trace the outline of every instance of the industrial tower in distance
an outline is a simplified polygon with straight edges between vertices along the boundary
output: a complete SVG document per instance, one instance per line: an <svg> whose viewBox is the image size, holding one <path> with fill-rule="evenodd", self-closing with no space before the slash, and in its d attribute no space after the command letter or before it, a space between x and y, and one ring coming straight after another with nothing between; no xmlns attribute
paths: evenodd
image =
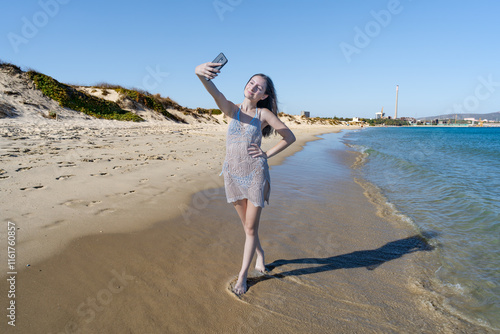
<svg viewBox="0 0 500 334"><path fill-rule="evenodd" d="M394 119L397 119L398 105L398 97L399 85L397 85L396 88L396 96L395 111L395 115Z"/></svg>

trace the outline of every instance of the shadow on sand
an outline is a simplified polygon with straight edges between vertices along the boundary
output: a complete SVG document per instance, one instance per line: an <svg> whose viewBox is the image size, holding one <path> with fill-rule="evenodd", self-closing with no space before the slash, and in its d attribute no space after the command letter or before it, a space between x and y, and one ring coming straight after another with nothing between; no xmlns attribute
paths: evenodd
<svg viewBox="0 0 500 334"><path fill-rule="evenodd" d="M297 276L306 275L328 271L339 269L344 269L365 267L369 270L373 270L382 264L389 261L403 257L404 255L419 251L431 251L435 248L427 242L438 235L436 232L427 232L420 235L415 235L407 238L394 241L388 243L379 248L371 250L356 251L351 253L324 258L303 258L286 260L284 259L277 260L267 265L266 268L269 272L262 276L249 278L248 281L248 288L262 281L274 278L284 278L290 276ZM270 272L278 267L291 264L313 264L314 266L304 268L296 269L274 274Z"/></svg>

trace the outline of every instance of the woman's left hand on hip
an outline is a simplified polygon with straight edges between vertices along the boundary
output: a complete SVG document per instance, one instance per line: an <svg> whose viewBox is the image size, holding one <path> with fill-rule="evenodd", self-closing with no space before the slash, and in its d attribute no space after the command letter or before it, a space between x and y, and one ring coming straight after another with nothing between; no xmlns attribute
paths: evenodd
<svg viewBox="0 0 500 334"><path fill-rule="evenodd" d="M257 144L253 143L252 143L248 149L248 154L254 158L261 157L263 157L267 159L267 155L266 154Z"/></svg>

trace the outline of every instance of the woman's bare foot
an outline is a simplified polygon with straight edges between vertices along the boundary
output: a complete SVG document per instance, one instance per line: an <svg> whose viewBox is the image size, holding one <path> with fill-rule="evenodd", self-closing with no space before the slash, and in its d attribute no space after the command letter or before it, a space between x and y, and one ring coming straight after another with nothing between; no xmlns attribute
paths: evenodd
<svg viewBox="0 0 500 334"><path fill-rule="evenodd" d="M259 261L258 257L257 260L255 267L256 270L261 273L265 273L267 271L265 265L264 266L264 261Z"/></svg>
<svg viewBox="0 0 500 334"><path fill-rule="evenodd" d="M240 275L233 289L233 292L237 295L241 295L245 293L246 293L247 289L246 277L244 277Z"/></svg>
<svg viewBox="0 0 500 334"><path fill-rule="evenodd" d="M266 271L264 255L264 253L262 249L261 251L257 252L257 255L255 269L261 273L265 273Z"/></svg>

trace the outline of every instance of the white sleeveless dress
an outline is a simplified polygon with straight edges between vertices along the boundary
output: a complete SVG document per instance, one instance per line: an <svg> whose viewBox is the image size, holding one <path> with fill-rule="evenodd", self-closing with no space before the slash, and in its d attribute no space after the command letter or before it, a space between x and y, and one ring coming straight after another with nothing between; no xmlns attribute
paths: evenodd
<svg viewBox="0 0 500 334"><path fill-rule="evenodd" d="M222 172L224 176L225 190L228 204L243 199L247 199L252 202L254 206L264 207L265 200L269 205L270 185L270 177L268 164L266 157L252 157L248 152L248 148L254 143L261 147L262 136L260 116L259 110L257 109L254 117L249 124L244 123L240 121L240 117L241 107L240 107L235 118L231 121L227 131L226 154ZM264 193L266 189L266 185L269 185L267 193Z"/></svg>

